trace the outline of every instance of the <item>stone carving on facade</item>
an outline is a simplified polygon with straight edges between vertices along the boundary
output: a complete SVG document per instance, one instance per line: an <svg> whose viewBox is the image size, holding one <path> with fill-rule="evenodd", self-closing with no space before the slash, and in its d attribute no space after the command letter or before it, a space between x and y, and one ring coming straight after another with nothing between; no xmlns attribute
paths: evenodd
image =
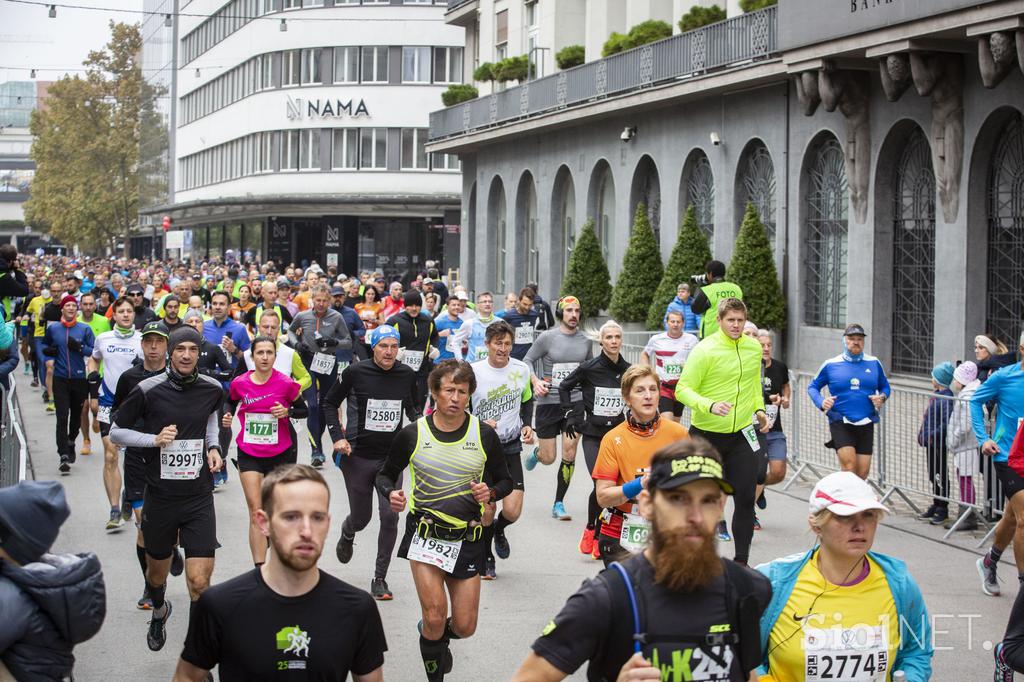
<svg viewBox="0 0 1024 682"><path fill-rule="evenodd" d="M984 87L991 89L996 87L1012 70L1018 63L1019 51L1015 41L1021 42L1024 32L1016 32L1016 39L1013 34L1005 32L998 32L985 36L978 36L978 56L980 73ZM1024 61L1020 61L1021 67L1024 71Z"/></svg>
<svg viewBox="0 0 1024 682"><path fill-rule="evenodd" d="M794 76L794 81L798 100L800 103L805 116L812 116L821 102L821 98L818 89L818 77L816 71L805 71Z"/></svg>
<svg viewBox="0 0 1024 682"><path fill-rule="evenodd" d="M843 114L846 124L846 138L844 146L844 153L848 179L850 199L856 221L863 224L867 219L870 172L871 139L869 109L869 96L868 73L860 71L840 70L828 64L818 72L818 92L825 110L831 112L837 109Z"/></svg>
<svg viewBox="0 0 1024 682"><path fill-rule="evenodd" d="M913 83L909 57L905 54L893 54L879 59L880 72L883 90L888 101L895 102L899 100L906 91Z"/></svg>
<svg viewBox="0 0 1024 682"><path fill-rule="evenodd" d="M963 104L964 74L963 57L957 54L922 52L910 52L910 61L914 84L919 95L932 98L931 145L935 177L946 223L956 222L959 210L959 199L964 152L964 111Z"/></svg>

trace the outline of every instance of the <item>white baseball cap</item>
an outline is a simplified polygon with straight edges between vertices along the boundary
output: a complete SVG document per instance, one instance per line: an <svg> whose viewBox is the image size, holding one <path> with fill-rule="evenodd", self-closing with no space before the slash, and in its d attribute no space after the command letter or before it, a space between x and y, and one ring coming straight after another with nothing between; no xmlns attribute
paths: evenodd
<svg viewBox="0 0 1024 682"><path fill-rule="evenodd" d="M888 509L879 501L873 488L853 472L844 471L832 473L819 481L812 491L809 500L809 508L811 515L826 509L837 515L848 516L872 509L877 509L887 513Z"/></svg>

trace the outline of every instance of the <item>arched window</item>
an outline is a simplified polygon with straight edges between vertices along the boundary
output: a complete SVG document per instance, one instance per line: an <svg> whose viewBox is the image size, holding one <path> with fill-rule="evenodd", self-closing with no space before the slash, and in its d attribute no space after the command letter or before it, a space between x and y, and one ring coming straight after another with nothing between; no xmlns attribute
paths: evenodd
<svg viewBox="0 0 1024 682"><path fill-rule="evenodd" d="M533 176L527 171L520 180L517 196L516 217L517 233L521 235L522 243L516 259L523 258L522 265L517 266L517 275L521 278L521 282L516 282L517 287L520 283L537 282L540 268L538 234L537 202Z"/></svg>
<svg viewBox="0 0 1024 682"><path fill-rule="evenodd" d="M494 272L495 294L498 298L506 290L507 274L507 208L504 187L500 178L496 176L492 182L488 200L488 232L493 235Z"/></svg>
<svg viewBox="0 0 1024 682"><path fill-rule="evenodd" d="M554 184L552 202L552 224L553 228L552 243L556 245L560 245L562 250L561 271L555 274L553 281L557 282L561 280L567 271L569 258L575 246L575 188L573 179L568 167L562 165L557 174Z"/></svg>
<svg viewBox="0 0 1024 682"><path fill-rule="evenodd" d="M935 180L929 143L922 131L915 127L909 136L897 166L893 202L893 279L892 366L894 371L920 374L929 372L933 362L935 256Z"/></svg>
<svg viewBox="0 0 1024 682"><path fill-rule="evenodd" d="M645 204L648 218L656 241L660 243L660 208L661 202L659 173L653 160L650 156L644 155L635 169L632 183L629 219L633 222L637 205L641 202ZM629 227L632 229L632 222Z"/></svg>
<svg viewBox="0 0 1024 682"><path fill-rule="evenodd" d="M606 164L599 177L597 183L595 225L597 237L604 257L607 263L609 257L611 240L614 228L615 206L615 195L614 182L610 169Z"/></svg>
<svg viewBox="0 0 1024 682"><path fill-rule="evenodd" d="M775 250L776 234L776 181L773 161L767 148L761 141L755 141L750 146L745 160L740 191L743 204L738 215L743 215L747 203L752 203L758 211L773 251Z"/></svg>
<svg viewBox="0 0 1024 682"><path fill-rule="evenodd" d="M829 135L812 151L806 171L805 222L805 321L808 325L835 328L844 327L846 313L847 245L849 197L843 150L835 137Z"/></svg>
<svg viewBox="0 0 1024 682"><path fill-rule="evenodd" d="M1003 338L1011 348L1017 345L1024 321L1024 119L1020 113L1015 113L1000 133L991 158L988 181L988 268L986 319L988 330Z"/></svg>
<svg viewBox="0 0 1024 682"><path fill-rule="evenodd" d="M714 177L710 163L704 151L697 150L691 154L684 171L684 177L685 189L682 210L686 210L691 203L695 206L696 217L700 228L706 235L713 248L713 241L715 225Z"/></svg>

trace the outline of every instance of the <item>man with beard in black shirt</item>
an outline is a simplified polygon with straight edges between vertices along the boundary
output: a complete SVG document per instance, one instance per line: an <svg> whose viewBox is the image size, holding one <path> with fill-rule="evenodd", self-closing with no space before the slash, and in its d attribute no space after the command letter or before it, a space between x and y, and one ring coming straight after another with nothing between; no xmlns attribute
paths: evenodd
<svg viewBox="0 0 1024 682"><path fill-rule="evenodd" d="M166 641L166 621L171 612L171 605L164 597L174 546L180 542L186 553L186 578L192 602L209 586L217 543L212 474L222 468L222 454L218 441L219 422L218 411L224 397L220 382L199 372L197 365L202 336L193 328L182 328L170 333L168 342L170 362L167 371L140 382L120 406L110 432L110 440L118 445L141 449L145 461L146 487L141 526L147 554L147 584L154 609L146 640L152 651L159 651Z"/></svg>
<svg viewBox="0 0 1024 682"><path fill-rule="evenodd" d="M641 515L650 522L648 545L642 553L613 564L571 596L561 612L544 628L513 682L557 682L574 673L582 664L589 661L588 680L643 679L677 679L740 682L756 682L761 655L759 620L772 595L768 579L750 568L718 557L715 530L733 486L724 480L720 456L704 439L691 438L668 445L654 454L646 486L637 496Z"/></svg>
<svg viewBox="0 0 1024 682"><path fill-rule="evenodd" d="M345 681L350 673L356 682L382 682L382 667L387 646L377 607L368 594L320 571L316 566L329 531L329 488L320 473L308 465L294 464L280 467L266 476L261 487L261 508L255 512L257 525L271 546L264 565L205 591L195 605L184 647L174 678L175 682L201 682L214 666L219 666L219 679L225 682L275 680L294 675L296 679Z"/></svg>

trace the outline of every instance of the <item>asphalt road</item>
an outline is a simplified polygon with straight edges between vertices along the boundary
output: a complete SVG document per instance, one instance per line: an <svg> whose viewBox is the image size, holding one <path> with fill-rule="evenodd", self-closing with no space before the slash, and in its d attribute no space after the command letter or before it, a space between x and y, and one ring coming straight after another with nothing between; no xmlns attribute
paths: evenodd
<svg viewBox="0 0 1024 682"><path fill-rule="evenodd" d="M144 642L149 614L134 607L143 587L134 549L134 529L128 526L116 533L106 533L107 504L102 485L99 434L93 436L94 455L80 457L69 476L59 477L54 442L54 416L44 412L38 389L32 389L18 369L19 392L36 476L41 479L59 478L66 488L73 513L63 528L54 551L91 551L99 554L104 570L108 594L106 622L98 636L76 648L77 680L169 680L186 633L188 596L183 578L171 578L166 595L177 605L168 626L168 644L162 652L151 653ZM530 643L580 583L597 572L601 564L579 554L576 548L590 485L581 459L565 505L579 520L560 522L550 518L556 470L542 466L527 475L527 498L522 519L508 530L512 556L498 563L498 581L483 584L478 631L472 638L452 644L456 664L449 681L508 680L528 651ZM982 595L974 565L978 553L934 541L918 522L899 515L887 521L876 537L875 550L904 558L922 588L935 628L934 680L971 681L991 679L991 643L1000 640L1017 586L1008 551L1002 567L1004 595L996 599ZM388 579L396 599L379 605L389 644L385 667L386 680L423 680L415 626L421 614L405 560L394 559ZM755 563L810 548L813 540L806 523L806 487L795 486L786 494L770 491L768 509L760 514L765 529L756 534L751 559ZM247 512L234 470L229 484L216 494L220 549L213 581L222 581L251 568L246 532ZM343 566L334 558L334 548L347 507L341 473L332 467L323 470L332 488L332 527L320 566L326 572L368 590L375 552L376 520L357 537L353 562ZM308 445L303 444L299 461L308 461ZM732 549L726 543L721 550L728 557ZM570 679L586 679L582 670Z"/></svg>

